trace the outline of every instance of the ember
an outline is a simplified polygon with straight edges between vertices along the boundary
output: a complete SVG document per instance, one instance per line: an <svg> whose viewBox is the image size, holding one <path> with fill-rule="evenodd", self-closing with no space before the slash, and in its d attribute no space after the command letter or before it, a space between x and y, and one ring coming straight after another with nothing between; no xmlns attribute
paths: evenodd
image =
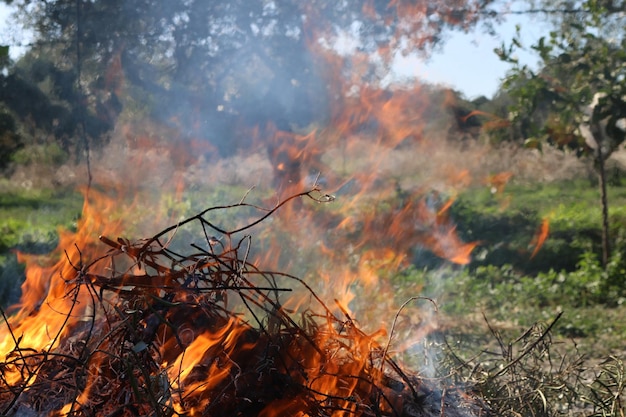
<svg viewBox="0 0 626 417"><path fill-rule="evenodd" d="M0 406L4 415L91 415L322 416L337 415L384 416L475 415L483 408L477 401L452 388L439 386L403 369L388 353L388 347L377 341L382 334L365 334L345 310L342 316L335 315L303 280L287 274L262 270L248 261L251 237L244 234L292 199L305 197L321 204L333 199L316 189L293 195L268 211L243 202L232 206L214 207L167 228L148 239L135 241L101 235L99 249L87 260L77 242L73 253L67 252L47 277L50 290L43 304L25 306L13 317L5 319L1 344L4 355L0 368ZM240 207L260 210L257 219L235 230L224 230L211 222L213 212ZM288 310L281 301L297 287L306 290L313 303L296 311ZM177 238L189 226L204 238L202 244L181 245ZM39 316L40 308L57 317L34 324L27 319Z"/></svg>

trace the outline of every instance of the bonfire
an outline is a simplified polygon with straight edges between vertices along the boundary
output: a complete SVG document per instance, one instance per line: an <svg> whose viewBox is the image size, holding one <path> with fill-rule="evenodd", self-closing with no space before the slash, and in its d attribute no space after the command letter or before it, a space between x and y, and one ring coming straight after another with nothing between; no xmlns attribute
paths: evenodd
<svg viewBox="0 0 626 417"><path fill-rule="evenodd" d="M146 239L134 240L116 236L100 236L92 241L69 241L78 235L62 236L60 261L41 276L37 285L28 279L24 287L39 285L38 300L22 298L21 304L2 314L4 322L0 331L0 409L1 415L124 416L449 416L487 415L485 406L472 396L470 390L452 387L446 381L423 378L417 372L406 369L391 356L388 342L381 342L381 333L367 334L340 304L330 309L305 281L289 274L264 270L249 261L251 229L297 198L325 204L334 198L315 189L295 194L267 210L242 201L232 206L213 207L175 224ZM244 207L259 211L259 215L247 224L230 231L216 225L211 216L217 210L229 210ZM300 308L286 308L284 301L296 292L308 294L309 301ZM180 243L182 230L191 230L201 237L199 241Z"/></svg>

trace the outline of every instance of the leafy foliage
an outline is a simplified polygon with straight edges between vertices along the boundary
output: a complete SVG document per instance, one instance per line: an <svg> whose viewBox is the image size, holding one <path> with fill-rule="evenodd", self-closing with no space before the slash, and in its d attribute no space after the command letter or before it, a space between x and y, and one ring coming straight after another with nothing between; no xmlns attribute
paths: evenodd
<svg viewBox="0 0 626 417"><path fill-rule="evenodd" d="M512 53L522 46L518 35L508 48L504 45L496 51L502 60L513 64L511 75L505 80L504 86L518 102L512 107L512 120L522 127L527 146L534 148L540 147L542 142L547 142L562 149L571 148L579 155L592 154L600 179L602 215L602 263L606 267L610 255L605 161L626 139L626 56L626 17L611 4L589 0L581 3L581 10L575 17L565 14L560 21L558 29L550 32L549 37L542 37L531 48L541 57L542 67L537 73L525 65L520 65Z"/></svg>
<svg viewBox="0 0 626 417"><path fill-rule="evenodd" d="M66 161L68 157L67 153L56 143L52 143L43 145L34 145L21 149L14 153L12 160L17 163L23 165L37 164L48 165L59 165Z"/></svg>
<svg viewBox="0 0 626 417"><path fill-rule="evenodd" d="M457 225L457 231L464 240L479 242L470 267L493 265L500 267L507 264L524 273L531 275L551 269L573 271L583 253L601 254L600 210L593 202L597 197L597 191L589 188L587 181L579 180L551 184L509 185L504 196L493 195L488 188L473 189L460 195L450 209L450 213ZM610 213L611 229L613 233L612 245L621 246L620 228L625 214L621 206L624 201L624 191L622 186L611 186L610 190L616 203ZM544 218L549 224L549 236L537 253L532 257L535 243L533 238Z"/></svg>
<svg viewBox="0 0 626 417"><path fill-rule="evenodd" d="M587 1L581 4L581 11L575 16L564 16L557 28L538 40L531 48L541 59L540 69L536 71L525 65L520 64L513 54L522 46L520 39L521 27L517 28L517 35L509 46L504 45L496 51L501 59L512 64L512 70L502 86L517 100L511 108L513 121L522 127L522 132L529 140L529 144L535 144L537 140L548 142L562 148L571 148L582 154L589 151L593 145L585 142L579 129L580 124L594 124L606 119L605 134L611 137L601 144L605 158L623 142L625 136L616 127L617 120L626 117L626 88L624 84L626 55L625 48L624 18L601 2ZM584 112L596 93L602 95L592 115Z"/></svg>

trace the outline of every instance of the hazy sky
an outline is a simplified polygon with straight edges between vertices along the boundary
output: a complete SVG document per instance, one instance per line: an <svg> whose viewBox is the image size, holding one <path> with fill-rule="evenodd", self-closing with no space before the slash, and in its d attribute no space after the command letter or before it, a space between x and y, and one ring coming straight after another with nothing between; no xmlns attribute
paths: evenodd
<svg viewBox="0 0 626 417"><path fill-rule="evenodd" d="M484 95L490 98L496 91L509 66L499 61L492 49L501 45L502 41L509 42L514 33L515 23L521 23L525 41L529 42L541 36L541 25L533 24L527 17L511 16L506 23L496 28L499 36L495 37L482 33L479 29L468 34L458 33L450 34L440 51L433 54L430 60L425 62L414 57L398 59L396 67L399 75L405 77L415 77L434 83L443 84L462 92L469 99ZM4 2L0 2L0 43L12 43L7 34L7 7ZM529 56L521 56L528 63L534 63L533 58ZM12 47L14 53L16 48Z"/></svg>

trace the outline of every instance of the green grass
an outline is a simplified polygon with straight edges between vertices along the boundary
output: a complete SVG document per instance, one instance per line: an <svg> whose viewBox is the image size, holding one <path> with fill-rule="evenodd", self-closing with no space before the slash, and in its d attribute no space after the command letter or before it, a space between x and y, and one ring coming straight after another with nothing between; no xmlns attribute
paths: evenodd
<svg viewBox="0 0 626 417"><path fill-rule="evenodd" d="M57 227L62 226L72 228L80 215L83 200L81 194L65 191L61 192L41 191L28 191L21 193L15 192L0 194L0 248L4 251L15 248L34 249L41 244L44 251L55 239L57 232Z"/></svg>
<svg viewBox="0 0 626 417"><path fill-rule="evenodd" d="M600 222L597 193L586 181L567 183L512 185L507 188L504 195L493 195L485 188L470 190L459 196L451 210L462 238L481 242L469 269L431 272L413 267L393 277L399 288L409 282L422 284L426 288L433 288L435 279L443 298L443 311L452 316L462 316L471 312L485 310L496 320L512 320L521 325L528 325L553 313L560 308L577 309L597 308L604 305L619 309L626 294L620 290L620 276L626 267L620 258L615 260L610 278L602 271L593 252L598 246ZM56 244L57 226L72 228L81 210L82 196L77 192L19 191L0 193L0 251L6 263L10 257L10 248L40 253L49 250ZM176 221L210 207L238 202L247 190L221 187L214 189L193 189L181 200L161 196L159 209ZM572 314L570 323L563 333L586 336L597 334L598 324L574 318L589 315ZM544 217L550 218L550 236L536 256L531 259L532 239ZM618 219L626 213L626 187L611 187L612 219ZM233 224L242 220L231 210L215 212L215 223ZM251 203L261 204L256 193L248 197ZM532 312L512 318L511 311ZM626 244L617 246L619 254ZM616 232L620 223L614 222Z"/></svg>
<svg viewBox="0 0 626 417"><path fill-rule="evenodd" d="M464 240L479 242L472 267L491 265L502 266L508 264L527 274L534 274L552 269L573 271L584 252L600 253L601 219L601 209L598 190L585 180L554 183L512 184L502 194L494 195L484 188L469 190L460 195L450 212L458 226L457 230ZM623 234L621 225L626 224L626 186L610 186L608 192L613 244L617 244ZM535 245L533 239L545 218L549 223L549 237L536 255L532 256Z"/></svg>
<svg viewBox="0 0 626 417"><path fill-rule="evenodd" d="M79 193L67 191L31 190L20 191L14 190L10 192L0 193L0 305L4 306L15 301L19 295L19 285L23 279L23 265L18 264L14 251L18 250L29 253L46 253L50 251L56 246L58 239L58 227L73 228L80 215L83 199Z"/></svg>
<svg viewBox="0 0 626 417"><path fill-rule="evenodd" d="M600 227L601 217L600 195L598 187L592 185L586 180L545 183L517 184L513 183L506 187L503 195L494 195L486 188L472 189L462 194L460 200L476 208L485 216L497 216L507 212L510 216L517 214L524 216L530 216L540 219L547 217L551 220L551 228L556 231L576 229L596 229ZM609 185L608 192L610 215L616 218L626 217L626 186L618 185Z"/></svg>

